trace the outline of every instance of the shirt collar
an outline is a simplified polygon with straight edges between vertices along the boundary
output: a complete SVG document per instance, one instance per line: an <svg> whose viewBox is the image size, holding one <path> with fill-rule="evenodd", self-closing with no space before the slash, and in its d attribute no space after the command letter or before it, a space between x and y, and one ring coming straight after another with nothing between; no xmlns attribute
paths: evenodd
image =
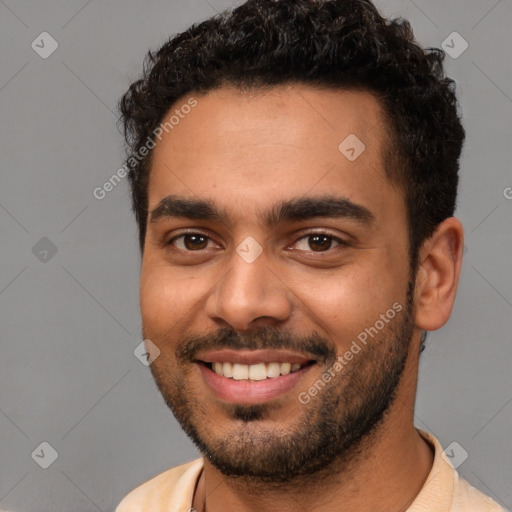
<svg viewBox="0 0 512 512"><path fill-rule="evenodd" d="M454 484L457 474L450 462L438 440L432 434L417 428L418 433L434 448L434 461L430 472L420 492L406 512L427 512L433 510L440 512L450 512L453 500L454 488Z"/></svg>

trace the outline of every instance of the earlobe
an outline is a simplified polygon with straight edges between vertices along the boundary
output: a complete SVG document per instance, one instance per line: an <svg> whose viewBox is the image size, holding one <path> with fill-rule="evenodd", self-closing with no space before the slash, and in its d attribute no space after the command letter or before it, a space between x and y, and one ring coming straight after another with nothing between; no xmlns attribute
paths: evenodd
<svg viewBox="0 0 512 512"><path fill-rule="evenodd" d="M431 237L423 243L419 255L419 266L416 278L415 300L416 308L415 322L418 328L428 331L439 329L447 322L452 310L457 290L462 262L464 242L463 228L459 220L454 217L450 217L441 223Z"/></svg>

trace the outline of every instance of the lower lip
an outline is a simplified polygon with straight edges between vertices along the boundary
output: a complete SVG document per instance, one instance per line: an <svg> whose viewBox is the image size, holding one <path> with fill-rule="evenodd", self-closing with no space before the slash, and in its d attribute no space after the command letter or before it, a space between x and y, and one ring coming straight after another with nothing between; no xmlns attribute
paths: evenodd
<svg viewBox="0 0 512 512"><path fill-rule="evenodd" d="M203 364L198 364L203 377L207 384L214 392L218 397L227 402L241 404L250 404L261 403L278 397L291 390L308 371L313 365L306 366L292 373L273 378L269 378L260 381L240 380L236 380L218 375Z"/></svg>

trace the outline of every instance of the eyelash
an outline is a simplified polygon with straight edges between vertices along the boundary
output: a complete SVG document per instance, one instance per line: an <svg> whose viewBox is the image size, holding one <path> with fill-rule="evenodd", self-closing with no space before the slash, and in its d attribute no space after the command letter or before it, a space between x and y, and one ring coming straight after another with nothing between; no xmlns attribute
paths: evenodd
<svg viewBox="0 0 512 512"><path fill-rule="evenodd" d="M339 245L333 248L331 247L324 251L315 251L311 250L302 252L321 253L326 253L331 252L336 249L342 246L348 246L349 244L343 239L325 232L312 232L303 235L296 240L292 245L293 245L300 241L316 235L325 236L335 242L339 244ZM205 238L209 241L213 241L213 239L207 235L199 232L186 232L172 238L163 245L168 246L173 246L175 241L188 235L197 235ZM206 249L191 250L178 248L175 247L176 250L184 252L193 253L200 253Z"/></svg>

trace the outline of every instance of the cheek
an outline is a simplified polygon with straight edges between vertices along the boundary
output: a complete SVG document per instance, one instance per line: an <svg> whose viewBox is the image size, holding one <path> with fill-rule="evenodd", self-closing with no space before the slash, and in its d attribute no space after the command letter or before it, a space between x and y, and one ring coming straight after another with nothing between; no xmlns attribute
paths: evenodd
<svg viewBox="0 0 512 512"><path fill-rule="evenodd" d="M152 332L160 332L167 326L168 328L175 310L175 304L179 297L176 287L171 286L172 282L164 268L153 264L147 264L142 267L140 279L140 286L139 290L142 321L144 328Z"/></svg>
<svg viewBox="0 0 512 512"><path fill-rule="evenodd" d="M295 289L306 316L310 316L316 322L322 322L322 327L338 339L348 339L363 330L366 326L371 325L397 301L402 302L406 283L402 281L404 276L381 271L382 267L373 271L367 266L353 266L350 270L342 271L321 277L317 275L309 277L302 276L299 284Z"/></svg>
<svg viewBox="0 0 512 512"><path fill-rule="evenodd" d="M142 265L139 291L142 322L145 331L155 333L163 333L185 321L188 316L199 305L202 292L197 278L184 276L180 272L165 265L149 264Z"/></svg>

